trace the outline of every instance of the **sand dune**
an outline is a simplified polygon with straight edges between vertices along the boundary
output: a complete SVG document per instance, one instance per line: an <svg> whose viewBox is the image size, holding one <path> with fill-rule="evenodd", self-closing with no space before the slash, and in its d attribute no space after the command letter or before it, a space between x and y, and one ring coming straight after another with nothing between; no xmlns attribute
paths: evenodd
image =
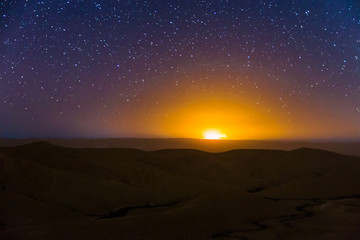
<svg viewBox="0 0 360 240"><path fill-rule="evenodd" d="M360 156L360 140L346 141L320 141L270 140L210 140L198 139L176 138L167 139L163 138L146 139L142 138L107 138L102 139L46 139L46 141L59 146L74 148L125 148L138 149L148 151L152 151L164 149L196 149L208 152L223 152L235 149L262 149L285 150L293 150L304 147L331 151L346 155ZM0 139L0 146L6 147L13 146L18 146L44 140L40 139Z"/></svg>
<svg viewBox="0 0 360 240"><path fill-rule="evenodd" d="M236 150L220 153L210 153L197 150L183 149L148 151L129 149L77 149L61 147L44 142L39 142L21 146L0 148L0 239L266 239L360 239L360 158L319 150L304 148L291 151L269 150Z"/></svg>

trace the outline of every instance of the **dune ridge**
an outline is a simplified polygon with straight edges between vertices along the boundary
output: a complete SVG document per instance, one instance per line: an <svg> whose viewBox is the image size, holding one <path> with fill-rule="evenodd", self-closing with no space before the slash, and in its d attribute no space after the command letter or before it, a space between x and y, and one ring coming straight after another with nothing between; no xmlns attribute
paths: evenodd
<svg viewBox="0 0 360 240"><path fill-rule="evenodd" d="M295 140L210 140L198 139L176 138L111 138L89 139L74 138L62 139L0 139L0 146L7 147L18 146L41 141L45 141L60 146L72 148L125 148L138 149L148 151L152 151L164 149L196 149L208 152L223 152L235 149L257 149L288 150L294 150L304 147L308 148L325 150L335 152L346 155L360 156L360 140L326 140L309 140L305 141Z"/></svg>
<svg viewBox="0 0 360 240"><path fill-rule="evenodd" d="M42 141L19 146L0 148L0 239L267 239L345 239L360 239L360 205L360 158L317 149L301 148L292 151L244 149L213 153L191 149L170 149L151 151L122 148L95 149L91 148L66 148Z"/></svg>

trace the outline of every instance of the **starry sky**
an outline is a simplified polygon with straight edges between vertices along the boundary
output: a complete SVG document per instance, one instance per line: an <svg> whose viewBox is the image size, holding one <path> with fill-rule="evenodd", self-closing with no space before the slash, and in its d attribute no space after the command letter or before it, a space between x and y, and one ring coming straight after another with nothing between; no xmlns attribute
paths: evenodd
<svg viewBox="0 0 360 240"><path fill-rule="evenodd" d="M360 139L360 2L353 0L286 1L282 0L255 1L251 0L154 0L148 1L126 0L60 0L33 1L29 0L2 0L0 4L0 138L54 137L181 137L198 138L205 129L219 129L231 139Z"/></svg>

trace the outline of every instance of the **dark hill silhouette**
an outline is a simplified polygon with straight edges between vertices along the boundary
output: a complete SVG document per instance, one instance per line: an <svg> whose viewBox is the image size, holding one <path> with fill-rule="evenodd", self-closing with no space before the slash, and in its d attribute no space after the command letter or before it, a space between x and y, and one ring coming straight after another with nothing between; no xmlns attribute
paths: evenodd
<svg viewBox="0 0 360 240"><path fill-rule="evenodd" d="M285 150L295 150L303 147L315 149L320 149L335 152L342 154L360 156L360 140L355 141L307 141L273 140L275 141L267 140L214 140L192 139L179 138L167 139L148 139L126 138L124 139L46 139L46 141L59 146L75 148L125 148L138 149L150 151L165 149L196 149L211 152L223 152L235 149L262 149ZM43 139L0 139L0 145L5 147L22 145L34 142L43 141Z"/></svg>
<svg viewBox="0 0 360 240"><path fill-rule="evenodd" d="M0 148L0 239L287 239L359 239L360 235L358 228L360 209L360 158L342 155L328 151L306 148L289 151L245 149L214 153L190 149L171 149L152 151L147 151L125 148L85 149L61 147L42 141L21 146Z"/></svg>

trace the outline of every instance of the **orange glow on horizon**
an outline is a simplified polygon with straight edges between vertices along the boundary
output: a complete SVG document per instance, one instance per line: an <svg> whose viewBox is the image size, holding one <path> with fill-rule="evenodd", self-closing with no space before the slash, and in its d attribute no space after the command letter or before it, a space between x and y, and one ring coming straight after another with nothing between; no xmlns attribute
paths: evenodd
<svg viewBox="0 0 360 240"><path fill-rule="evenodd" d="M184 138L219 139L263 139L276 138L276 136L283 134L281 128L273 118L266 113L256 108L250 104L246 105L229 99L222 99L202 98L196 101L189 100L181 105L168 110L168 116L164 118L160 124L161 128L157 132L163 132L169 136Z"/></svg>
<svg viewBox="0 0 360 240"><path fill-rule="evenodd" d="M211 94L207 92L200 93L196 91L192 92L183 92L179 90L172 95L170 100L151 106L139 106L126 109L128 114L126 119L118 119L115 123L120 134L132 136L164 138L183 138L237 140L276 139L285 135L284 129L284 125L281 120L284 115L274 110L271 113L265 110L269 108L265 105L257 105L256 101L252 100L250 96L245 95L240 97L229 96L225 89L218 88L216 92ZM116 133L114 128L111 128L112 133ZM267 104L271 105L273 103L267 100ZM208 133L209 130L218 131ZM136 112L131 110L136 108Z"/></svg>
<svg viewBox="0 0 360 240"><path fill-rule="evenodd" d="M151 91L143 93L139 98L139 102L132 102L113 113L112 121L108 128L109 133L113 136L128 136L158 138L185 138L208 139L225 139L218 136L205 136L205 130L217 130L226 136L226 140L280 140L287 139L292 140L330 138L341 137L344 132L344 128L337 128L339 121L323 121L325 115L329 119L334 119L332 114L319 111L314 114L310 108L299 108L296 97L287 101L288 107L284 108L278 96L277 89L269 89L268 94L259 95L258 91L250 86L237 85L234 82L234 88L224 84L228 81L225 76L217 75L201 81L199 77L192 77L185 81L197 80L198 85L192 87L181 85L175 87L167 86L161 86L158 91ZM155 99L160 101L155 104L148 99ZM119 113L127 113L125 118ZM319 107L314 103L314 108ZM224 79L222 82L217 79ZM160 90L166 88L166 91Z"/></svg>
<svg viewBox="0 0 360 240"><path fill-rule="evenodd" d="M217 140L223 139L227 138L227 135L222 133L218 130L214 130L212 129L210 130L206 130L204 133L204 139Z"/></svg>

